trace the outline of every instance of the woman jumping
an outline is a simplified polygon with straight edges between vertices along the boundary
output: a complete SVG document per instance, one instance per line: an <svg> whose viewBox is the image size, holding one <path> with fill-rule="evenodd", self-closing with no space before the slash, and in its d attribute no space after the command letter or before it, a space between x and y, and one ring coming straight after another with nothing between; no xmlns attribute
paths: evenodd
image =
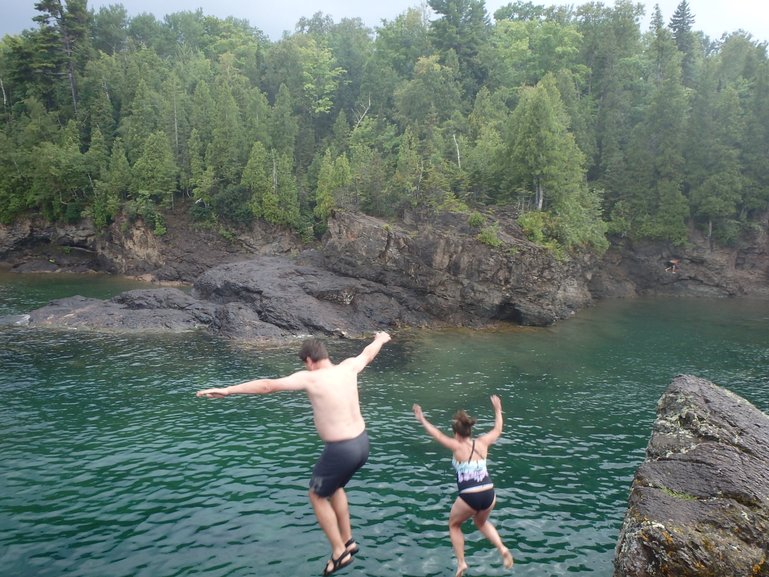
<svg viewBox="0 0 769 577"><path fill-rule="evenodd" d="M494 486L487 470L486 463L488 448L496 442L502 432L503 423L501 402L498 396L492 395L491 400L495 413L495 425L489 432L474 439L472 437L472 428L476 421L463 410L456 412L452 425L454 434L453 438L444 434L427 420L418 404L413 405L414 414L425 429L437 442L453 452L452 463L455 469L459 494L451 509L449 520L449 531L452 545L457 561L456 577L462 577L468 566L465 560L462 524L472 517L477 528L498 550L507 569L513 566L513 556L503 543L496 529L488 519L496 503Z"/></svg>

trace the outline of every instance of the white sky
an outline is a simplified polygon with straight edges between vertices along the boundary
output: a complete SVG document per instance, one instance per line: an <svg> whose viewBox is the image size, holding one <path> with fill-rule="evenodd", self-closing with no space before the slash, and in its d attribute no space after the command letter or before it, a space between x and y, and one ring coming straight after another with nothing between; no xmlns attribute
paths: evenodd
<svg viewBox="0 0 769 577"><path fill-rule="evenodd" d="M295 24L301 17L310 17L318 11L338 22L343 18L359 17L369 27L378 27L383 20L391 21L410 7L420 6L420 0L280 0L276 1L250 0L89 0L88 6L95 9L112 4L122 4L131 16L150 11L160 20L166 14L202 8L204 13L222 18L232 16L249 21L251 25L260 29L274 40L280 39L283 31L293 32ZM695 20L694 29L702 31L713 39L719 39L722 34L743 30L750 33L756 41L769 41L769 18L765 0L688 0ZM37 14L34 8L35 0L0 0L0 35L16 34L35 25L31 18ZM655 4L659 4L664 19L667 23L681 0L635 0L646 7L646 18L642 23L642 32L648 29L648 16L652 13ZM580 6L589 0L568 1L562 0L532 0L534 4L549 5L553 4ZM486 9L490 16L500 7L508 4L511 0L486 0ZM614 6L613 0L604 0L604 4Z"/></svg>

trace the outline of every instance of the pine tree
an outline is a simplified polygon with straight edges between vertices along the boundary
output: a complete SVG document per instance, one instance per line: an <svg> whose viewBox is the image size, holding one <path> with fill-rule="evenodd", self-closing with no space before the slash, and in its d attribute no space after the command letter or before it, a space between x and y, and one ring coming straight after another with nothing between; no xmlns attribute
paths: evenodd
<svg viewBox="0 0 769 577"><path fill-rule="evenodd" d="M474 95L481 86L485 84L487 72L485 62L480 55L489 37L489 22L484 0L428 0L428 4L439 17L431 22L431 35L434 45L440 54L455 53L458 60L460 81L467 96Z"/></svg>
<svg viewBox="0 0 769 577"><path fill-rule="evenodd" d="M54 81L57 74L62 71L67 79L74 117L78 114L78 95L77 78L90 56L90 14L87 10L87 0L69 0L63 5L60 0L41 0L35 3L35 9L41 13L32 19L40 24L40 37L50 48L49 56L52 60L48 66L52 76L50 80Z"/></svg>
<svg viewBox="0 0 769 577"><path fill-rule="evenodd" d="M693 86L696 74L695 67L698 59L697 48L697 39L693 31L693 27L695 20L694 15L692 14L687 0L681 0L676 9L670 21L670 26L676 46L683 56L681 63L682 69L682 80L685 86Z"/></svg>
<svg viewBox="0 0 769 577"><path fill-rule="evenodd" d="M275 208L270 206L269 196L271 193L271 179L268 170L269 158L268 153L263 144L257 141L252 146L247 163L242 175L241 183L250 193L250 203L251 210L255 218L264 218L266 214ZM267 210L264 208L267 203Z"/></svg>
<svg viewBox="0 0 769 577"><path fill-rule="evenodd" d="M155 131L147 139L142 148L142 153L135 163L132 168L132 181L142 207L147 207L151 205L170 206L177 187L177 179L178 171L169 139L163 131Z"/></svg>

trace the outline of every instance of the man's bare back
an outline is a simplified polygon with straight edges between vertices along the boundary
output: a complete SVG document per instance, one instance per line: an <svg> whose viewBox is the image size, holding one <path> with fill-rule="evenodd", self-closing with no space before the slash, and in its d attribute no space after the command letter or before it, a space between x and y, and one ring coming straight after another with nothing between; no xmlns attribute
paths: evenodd
<svg viewBox="0 0 769 577"><path fill-rule="evenodd" d="M350 439L359 435L366 427L360 410L357 383L357 376L376 356L383 345L391 339L387 332L378 332L372 342L357 356L348 358L338 364L334 364L327 358L313 360L310 356L303 359L307 370L299 371L288 376L275 379L257 379L229 387L203 390L196 393L200 397L218 398L235 394L264 394L281 391L304 390L311 402L316 429L321 439L328 442Z"/></svg>
<svg viewBox="0 0 769 577"><path fill-rule="evenodd" d="M359 403L357 373L348 363L343 363L336 365L330 364L327 366L306 372L307 383L305 390L312 405L314 422L319 436L324 442L330 442L355 438L362 433L365 428L365 423L361 413Z"/></svg>

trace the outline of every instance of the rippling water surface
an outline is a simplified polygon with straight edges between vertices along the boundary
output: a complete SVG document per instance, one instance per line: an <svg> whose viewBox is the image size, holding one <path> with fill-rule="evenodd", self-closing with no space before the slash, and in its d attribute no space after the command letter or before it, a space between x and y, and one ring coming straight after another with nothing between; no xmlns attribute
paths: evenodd
<svg viewBox="0 0 769 577"><path fill-rule="evenodd" d="M320 574L329 550L305 497L309 472L320 450L306 398L300 393L208 400L194 398L196 390L300 369L294 349L263 349L240 346L199 335L127 336L36 330L0 326L0 574L18 577L292 576ZM769 410L769 303L751 300L665 300L608 301L552 328L476 332L456 331L398 334L360 378L361 400L372 443L370 461L348 488L354 525L362 549L347 575L453 576L453 560L445 523L454 495L449 454L427 438L409 410L418 401L431 420L447 431L452 413L461 406L479 418L480 431L493 425L489 394L501 396L506 420L504 436L490 452L490 466L498 491L498 506L491 518L516 557L515 576L584 575L608 577L632 476L643 458L658 397L677 373L692 373L726 386L765 410ZM0 276L0 314L20 313L55 296L94 291L88 296L110 296L120 285L95 286L93 279L47 279L30 289L31 278ZM469 575L504 575L497 555L468 524L466 529ZM364 342L332 342L328 346L334 359L358 353Z"/></svg>

